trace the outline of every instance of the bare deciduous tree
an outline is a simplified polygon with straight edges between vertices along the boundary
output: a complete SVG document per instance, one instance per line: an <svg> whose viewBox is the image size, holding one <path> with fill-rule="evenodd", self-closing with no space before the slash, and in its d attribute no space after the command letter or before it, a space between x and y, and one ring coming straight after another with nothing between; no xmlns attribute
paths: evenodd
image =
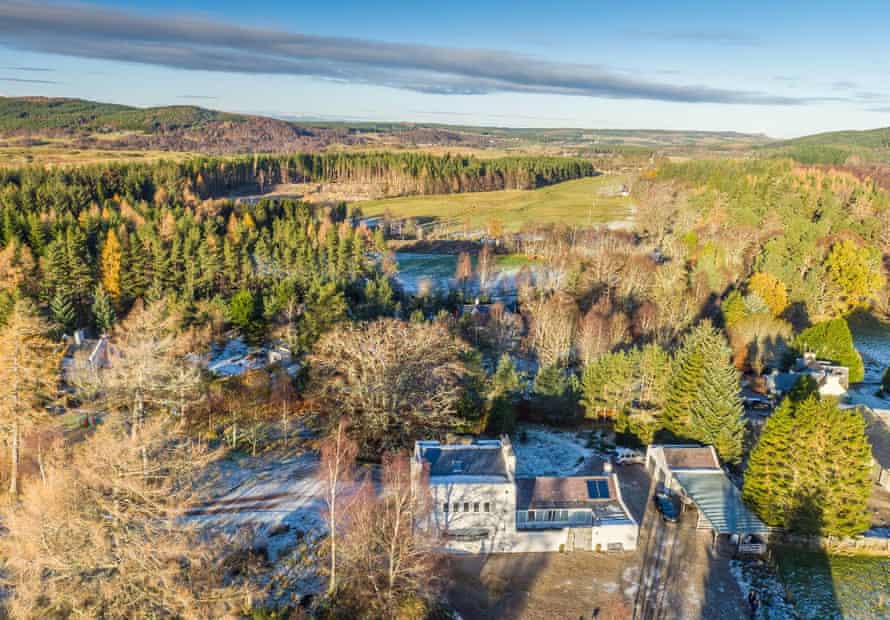
<svg viewBox="0 0 890 620"><path fill-rule="evenodd" d="M401 617L398 613L408 607L422 612L438 586L436 541L429 530L417 526L426 520L431 510L431 500L425 475L413 477L407 455L390 453L383 457L383 491L378 495L367 481L357 494L343 541L342 561L344 577L342 581L344 598L364 617Z"/></svg>
<svg viewBox="0 0 890 620"><path fill-rule="evenodd" d="M534 349L542 366L550 366L568 361L571 356L578 310L574 300L568 294L558 291L551 295L540 295L528 302L523 309L529 317L529 345Z"/></svg>
<svg viewBox="0 0 890 620"><path fill-rule="evenodd" d="M125 321L118 326L108 343L105 361L89 360L82 356L78 359L72 372L72 381L85 397L100 397L111 409L126 408L130 413L131 434L135 438L148 406L164 407L170 409L181 408L197 394L201 383L199 369L179 357L182 347L165 303L160 301L147 306L137 302Z"/></svg>
<svg viewBox="0 0 890 620"><path fill-rule="evenodd" d="M358 444L348 437L348 422L344 419L340 419L329 434L322 442L320 446L321 459L318 475L324 489L325 516L328 528L327 550L329 557L329 571L328 596L333 595L337 587L337 544L345 519L339 519L344 511L349 490L344 487L353 481L355 461L358 451Z"/></svg>
<svg viewBox="0 0 890 620"><path fill-rule="evenodd" d="M317 344L310 358L311 372L309 393L312 409L336 422L342 414L351 422L352 434L364 449L371 447L402 447L423 434L452 427L455 422L456 407L463 392L463 382L468 370L460 358L467 346L454 337L443 323L409 323L391 319L380 320L329 332Z"/></svg>

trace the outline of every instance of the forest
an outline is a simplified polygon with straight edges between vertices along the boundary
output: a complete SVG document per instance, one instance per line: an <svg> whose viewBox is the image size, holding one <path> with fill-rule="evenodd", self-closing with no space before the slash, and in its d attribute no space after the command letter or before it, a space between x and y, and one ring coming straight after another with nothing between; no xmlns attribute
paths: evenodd
<svg viewBox="0 0 890 620"><path fill-rule="evenodd" d="M8 456L1 471L12 501L2 514L9 532L2 540L14 589L7 608L17 618L35 609L69 618L77 608L95 616L178 615L200 608L209 617L308 613L328 617L433 617L442 612L445 571L440 569L434 541L409 526L430 508L410 485L406 452L418 439L517 432L521 424L609 433L619 445L640 448L654 441L692 441L713 445L726 469L743 480L743 497L768 524L801 535L856 536L868 528L869 450L863 418L801 382L760 429L749 423L740 383L762 395L768 371L786 369L805 351L849 367L851 382L861 381L865 371L846 320L856 311L889 317L890 194L872 179L781 159L661 161L629 182L636 213L632 230L534 223L485 243L466 242L448 291L427 284L410 292L400 287L388 221L371 230L350 204L315 206L284 198L240 203L227 197L236 188L302 181L386 183L396 194L418 194L532 188L595 174L592 164L578 159L520 157L495 159L381 152L195 159L178 163L0 171L0 353L16 363L0 369L0 415ZM279 464L301 457L304 449L318 455L325 537L301 536L277 561L240 540L193 528L166 528L198 510L210 471L266 456ZM219 341L237 336L254 346L280 342L298 363L293 376L277 364L230 378L214 377L193 360ZM79 328L111 336L110 365L99 370L78 352L60 376L61 338ZM515 275L515 299L500 295L495 285L498 254L523 264ZM308 599L294 575L309 565L322 583ZM139 557L150 548L164 549L146 566ZM778 454L814 453L814 459L774 458ZM377 482L361 473L368 464L379 474ZM345 483L356 489L348 498L338 492ZM92 551L74 563L82 546Z"/></svg>

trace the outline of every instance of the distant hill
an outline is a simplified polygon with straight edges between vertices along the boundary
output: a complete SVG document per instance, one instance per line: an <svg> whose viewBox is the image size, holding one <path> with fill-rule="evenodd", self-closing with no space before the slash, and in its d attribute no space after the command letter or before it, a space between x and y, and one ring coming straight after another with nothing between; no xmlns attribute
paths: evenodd
<svg viewBox="0 0 890 620"><path fill-rule="evenodd" d="M654 153L681 154L703 151L730 152L746 150L769 143L767 136L731 132L644 130L605 130L570 128L516 128L457 126L429 123L319 121L304 119L283 119L216 111L194 106L172 106L141 108L76 99L35 97L0 98L0 136L16 140L6 145L17 148L44 137L64 140L73 149L147 150L212 153L217 154L255 152L314 151L335 146L365 146L379 148L443 148L496 150L509 152L528 151L591 157L603 154L645 161Z"/></svg>
<svg viewBox="0 0 890 620"><path fill-rule="evenodd" d="M766 147L781 155L787 155L802 163L838 165L844 164L853 155L866 162L882 163L890 161L890 128L879 128L870 130L850 130L820 133L772 143Z"/></svg>
<svg viewBox="0 0 890 620"><path fill-rule="evenodd" d="M0 131L12 131L24 129L33 131L46 130L97 131L155 131L161 129L188 128L205 124L210 121L247 121L245 116L214 111L194 106L168 106L143 109L121 105L95 102L77 99L32 97L24 98L14 98L0 97Z"/></svg>

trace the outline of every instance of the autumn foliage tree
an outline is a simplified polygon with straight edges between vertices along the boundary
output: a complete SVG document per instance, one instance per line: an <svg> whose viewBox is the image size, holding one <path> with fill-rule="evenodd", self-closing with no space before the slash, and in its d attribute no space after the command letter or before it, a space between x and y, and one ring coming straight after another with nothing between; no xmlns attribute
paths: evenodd
<svg viewBox="0 0 890 620"><path fill-rule="evenodd" d="M788 305L788 295L785 285L777 278L773 274L764 272L757 272L749 280L747 286L749 292L756 295L765 302L771 313L775 316L781 315Z"/></svg>
<svg viewBox="0 0 890 620"><path fill-rule="evenodd" d="M18 489L18 473L23 433L38 420L46 415L43 405L50 394L55 372L53 365L58 356L53 354L53 345L45 338L49 328L39 317L34 306L24 299L19 299L15 303L5 325L0 333L0 403L0 423L7 435L10 448L10 469L9 492L16 495Z"/></svg>
<svg viewBox="0 0 890 620"><path fill-rule="evenodd" d="M127 437L127 430L117 418L109 418L92 436L48 467L45 484L30 485L22 494L20 505L7 509L3 517L8 531L1 541L12 588L8 608L13 618L56 617L80 617L116 619L158 617L200 619L240 617L249 606L251 587L230 581L224 561L226 546L201 537L183 517L192 493L194 477L211 456L158 419L147 423L137 441Z"/></svg>

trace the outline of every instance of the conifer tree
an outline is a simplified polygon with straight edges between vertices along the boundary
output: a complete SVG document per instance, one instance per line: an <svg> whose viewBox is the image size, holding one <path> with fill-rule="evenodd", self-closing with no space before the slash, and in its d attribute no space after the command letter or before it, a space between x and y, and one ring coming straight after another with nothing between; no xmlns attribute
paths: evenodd
<svg viewBox="0 0 890 620"><path fill-rule="evenodd" d="M743 410L741 403L739 377L731 362L731 351L724 337L706 321L689 333L678 353L669 387L665 411L665 427L676 435L693 439L714 446L721 458L726 462L735 463L740 460L744 433Z"/></svg>
<svg viewBox="0 0 890 620"><path fill-rule="evenodd" d="M870 474L871 450L865 431L865 421L857 409L840 409L833 399L820 400L815 393L802 401L786 399L766 424L756 447L752 451L745 479L743 496L767 524L784 527L797 532L808 534L848 536L858 534L868 528L870 521L867 504L871 488Z"/></svg>
<svg viewBox="0 0 890 620"><path fill-rule="evenodd" d="M707 361L697 392L690 409L690 436L705 444L713 445L722 460L729 463L737 463L741 460L743 436L745 428L743 418L744 413L740 397L739 374L730 362L731 353L724 339L718 335L717 339L709 339L706 343L705 353Z"/></svg>
<svg viewBox="0 0 890 620"><path fill-rule="evenodd" d="M690 421L690 413L703 377L707 360L705 354L708 339L714 339L718 336L709 323L705 322L692 330L685 338L675 357L672 376L668 388L668 394L664 415L664 427L676 435L681 436L687 433Z"/></svg>
<svg viewBox="0 0 890 620"><path fill-rule="evenodd" d="M757 443L750 453L743 486L743 498L767 525L775 527L783 527L786 522L786 511L792 500L794 492L794 463L798 457L793 451L794 435L794 413L795 403L790 399L785 399L782 403L766 421Z"/></svg>
<svg viewBox="0 0 890 620"><path fill-rule="evenodd" d="M108 231L101 250L100 267L101 283L104 290L115 304L119 302L121 297L121 279L122 251L120 242L113 228Z"/></svg>
<svg viewBox="0 0 890 620"><path fill-rule="evenodd" d="M811 352L821 359L826 359L849 368L849 381L855 383L864 380L864 365L861 357L855 347L851 331L846 320L842 318L835 319L818 323L803 331L795 341L795 346L800 353Z"/></svg>
<svg viewBox="0 0 890 620"><path fill-rule="evenodd" d="M108 333L113 326L116 318L112 302L110 296L106 293L101 282L97 287L94 296L94 300L91 308L97 329L102 333Z"/></svg>
<svg viewBox="0 0 890 620"><path fill-rule="evenodd" d="M22 433L46 412L40 405L52 383L53 375L53 360L49 342L44 338L48 328L39 317L35 308L27 299L16 300L0 336L0 421L9 439L10 453L10 493L16 494L18 490L18 466L20 458Z"/></svg>
<svg viewBox="0 0 890 620"><path fill-rule="evenodd" d="M76 324L76 315L73 306L69 300L67 294L62 290L58 290L51 300L49 308L53 319L57 326L60 333L68 333L72 331Z"/></svg>
<svg viewBox="0 0 890 620"><path fill-rule="evenodd" d="M494 399L504 397L511 399L516 395L521 388L522 384L522 376L516 368L509 354L503 353L499 360L497 368L491 379L491 387L489 391L489 398Z"/></svg>
<svg viewBox="0 0 890 620"><path fill-rule="evenodd" d="M736 290L731 291L721 304L721 311L724 325L728 330L739 323L746 315L746 311L744 299L740 291Z"/></svg>

